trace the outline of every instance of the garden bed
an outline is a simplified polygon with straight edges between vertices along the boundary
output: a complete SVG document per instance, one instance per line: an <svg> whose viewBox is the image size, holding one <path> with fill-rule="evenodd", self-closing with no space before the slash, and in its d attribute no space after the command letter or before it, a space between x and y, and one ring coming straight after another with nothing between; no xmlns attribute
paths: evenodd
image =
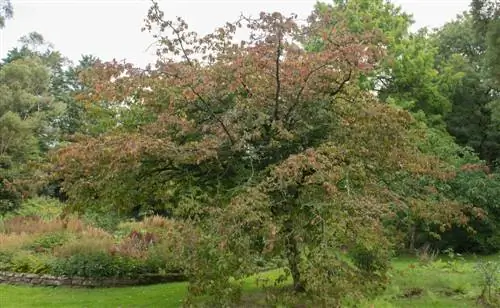
<svg viewBox="0 0 500 308"><path fill-rule="evenodd" d="M58 216L44 219L37 216L23 216L19 215L0 219L0 283L51 286L94 287L106 287L144 285L184 280L181 258L178 253L181 242L175 225L167 219L160 217L151 217L139 222L124 222L112 230L105 230L87 223L76 217L59 218Z"/></svg>

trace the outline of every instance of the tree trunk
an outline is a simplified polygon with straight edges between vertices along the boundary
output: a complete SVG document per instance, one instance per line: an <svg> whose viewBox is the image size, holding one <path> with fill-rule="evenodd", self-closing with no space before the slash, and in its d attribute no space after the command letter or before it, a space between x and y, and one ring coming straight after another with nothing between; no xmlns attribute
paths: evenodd
<svg viewBox="0 0 500 308"><path fill-rule="evenodd" d="M304 292L305 290L301 277L299 268L300 258L300 253L297 241L293 232L293 224L290 222L286 222L286 233L287 231L286 240L286 254L293 281L293 287L296 292Z"/></svg>
<svg viewBox="0 0 500 308"><path fill-rule="evenodd" d="M410 231L409 248L410 252L414 252L415 250L415 242L416 230L416 226L413 224L412 226L411 224Z"/></svg>

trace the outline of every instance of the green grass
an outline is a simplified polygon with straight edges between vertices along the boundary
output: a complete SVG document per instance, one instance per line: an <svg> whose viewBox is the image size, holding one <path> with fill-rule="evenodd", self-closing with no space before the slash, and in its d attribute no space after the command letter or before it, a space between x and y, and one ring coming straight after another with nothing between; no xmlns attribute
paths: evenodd
<svg viewBox="0 0 500 308"><path fill-rule="evenodd" d="M445 260L428 267L419 266L413 258L401 258L394 261L394 268L391 273L392 277L392 282L385 292L376 299L365 302L361 307L374 307L378 308L393 307L475 307L475 301L480 292L477 274L474 270L474 260L469 258L463 261L458 261L449 266ZM101 289L80 289L0 285L0 308L19 307L180 307L186 292L186 283L172 283L168 284L140 287L136 287ZM255 276L244 281L244 288L247 294L258 292L255 283ZM279 271L272 271L261 275L269 278L278 276Z"/></svg>
<svg viewBox="0 0 500 308"><path fill-rule="evenodd" d="M0 285L0 307L4 308L17 307L104 307L163 307L167 308L174 307L180 307L186 291L186 285L183 283L173 283L166 285L159 285L140 287L112 288L100 289L78 289L43 287L32 287Z"/></svg>

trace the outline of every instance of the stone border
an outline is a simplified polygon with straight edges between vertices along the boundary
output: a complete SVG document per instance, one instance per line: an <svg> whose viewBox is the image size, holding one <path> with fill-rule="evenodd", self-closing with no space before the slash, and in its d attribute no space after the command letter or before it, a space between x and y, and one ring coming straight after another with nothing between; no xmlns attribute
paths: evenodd
<svg viewBox="0 0 500 308"><path fill-rule="evenodd" d="M185 276L180 274L158 275L146 275L131 279L129 278L105 278L97 279L93 278L71 277L32 274L28 273L0 272L0 283L11 284L17 284L37 286L57 286L80 287L88 288L99 287L117 287L141 285L147 285L172 282L186 281Z"/></svg>

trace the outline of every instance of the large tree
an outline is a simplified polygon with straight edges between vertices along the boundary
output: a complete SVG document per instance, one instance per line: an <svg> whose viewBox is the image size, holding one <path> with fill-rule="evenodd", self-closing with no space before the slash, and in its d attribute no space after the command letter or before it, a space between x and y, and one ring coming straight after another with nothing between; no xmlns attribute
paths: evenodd
<svg viewBox="0 0 500 308"><path fill-rule="evenodd" d="M466 14L458 16L456 20L448 23L433 34L432 40L438 51L434 65L444 78L446 75L454 77L458 82L446 83L450 86L443 89L443 93L449 98L452 104L452 110L446 116L447 129L456 139L459 144L473 148L490 166L494 166L500 154L500 132L494 117L495 101L499 98L489 79L489 66L485 63L486 43L484 36L478 36L474 28L474 20L470 14Z"/></svg>
<svg viewBox="0 0 500 308"><path fill-rule="evenodd" d="M485 60L488 67L488 71L493 82L497 88L500 87L500 2L497 0L473 0L471 4L471 11L476 26L477 34L485 38L486 50Z"/></svg>
<svg viewBox="0 0 500 308"><path fill-rule="evenodd" d="M51 146L53 129L51 121L54 115L58 113L58 109L49 92L50 76L48 69L39 58L26 58L14 61L1 67L0 72L0 132L1 146L0 153L1 161L0 174L2 199L1 197L0 213L13 209L19 202L24 191L14 183L25 178L29 171L28 163L39 159L39 153Z"/></svg>
<svg viewBox="0 0 500 308"><path fill-rule="evenodd" d="M156 2L149 11L146 27L158 39L160 59L154 69L143 70L118 62L99 63L82 77L87 89L78 96L87 105L106 104L139 111L130 119L119 119L117 127L97 135L82 137L55 153L53 170L73 204L85 207L96 206L129 212L137 206L163 207L173 218L196 221L197 238L186 237L186 248L180 256L185 260L193 294L208 293L216 295L215 300L223 301L236 290L230 281L253 273L256 256L281 256L285 258L296 291L307 291L327 305L333 305L343 295L358 295L385 280L389 250L394 239L385 227L384 221L393 220L398 209L406 206L391 184L403 175L407 178L422 176L445 178L452 174L438 158L422 153L417 144L424 136L408 112L380 102L369 92L359 87L359 77L370 72L383 58L379 34L373 29L351 32L349 20L341 15L332 28L327 12L316 9L307 26L299 27L294 16L286 17L279 13L262 13L255 19L243 17L235 23L229 23L203 38L190 31L183 20L167 21ZM433 194L426 191L408 198L417 217L430 217L432 224L445 225L455 219L463 219L460 204L450 203L444 198L430 198ZM306 36L321 38L321 47L309 52L300 47ZM236 29L246 25L251 31L249 41L233 43ZM341 248L349 250L347 255L340 254Z"/></svg>

